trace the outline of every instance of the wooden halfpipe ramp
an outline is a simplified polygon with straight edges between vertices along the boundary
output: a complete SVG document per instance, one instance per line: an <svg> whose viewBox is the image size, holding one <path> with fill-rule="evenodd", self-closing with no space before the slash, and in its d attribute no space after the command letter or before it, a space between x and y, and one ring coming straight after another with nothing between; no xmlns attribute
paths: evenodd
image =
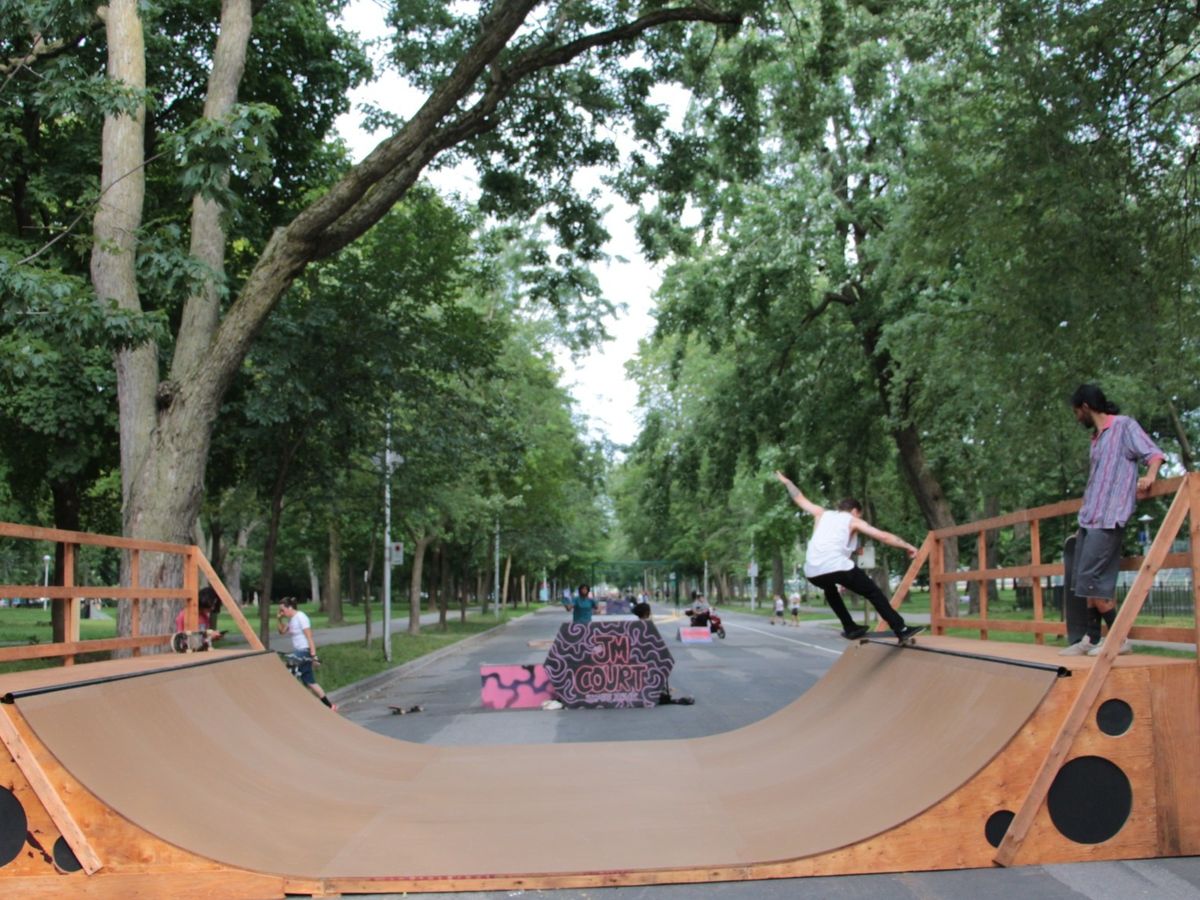
<svg viewBox="0 0 1200 900"><path fill-rule="evenodd" d="M1047 649L981 645L1004 659L975 656L979 643L940 638L910 650L869 642L852 645L819 683L780 713L737 731L691 740L475 747L421 746L376 735L332 715L289 676L273 653L215 653L200 665L146 658L1 677L0 751L0 886L30 895L133 896L140 892L185 897L493 889L688 882L987 866L1080 685ZM1192 663L1120 658L1021 850L1020 863L1194 854L1200 846L1196 665Z"/></svg>

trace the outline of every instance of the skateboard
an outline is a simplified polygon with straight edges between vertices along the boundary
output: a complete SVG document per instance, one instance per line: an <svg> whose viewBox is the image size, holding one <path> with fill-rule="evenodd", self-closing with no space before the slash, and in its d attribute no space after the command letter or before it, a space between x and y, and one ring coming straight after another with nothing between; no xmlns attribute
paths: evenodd
<svg viewBox="0 0 1200 900"><path fill-rule="evenodd" d="M393 715L404 715L412 713L422 712L424 708L419 704L410 707L406 707L391 705L388 707Z"/></svg>
<svg viewBox="0 0 1200 900"><path fill-rule="evenodd" d="M212 644L207 631L198 631L192 632L182 631L174 634L170 645L175 653L203 652L211 649Z"/></svg>
<svg viewBox="0 0 1200 900"><path fill-rule="evenodd" d="M1072 534L1065 539L1063 553L1064 576L1062 590L1062 612L1066 627L1066 642L1068 646L1081 640L1087 633L1088 618L1086 598L1077 597L1073 591L1074 559L1076 543L1076 535Z"/></svg>

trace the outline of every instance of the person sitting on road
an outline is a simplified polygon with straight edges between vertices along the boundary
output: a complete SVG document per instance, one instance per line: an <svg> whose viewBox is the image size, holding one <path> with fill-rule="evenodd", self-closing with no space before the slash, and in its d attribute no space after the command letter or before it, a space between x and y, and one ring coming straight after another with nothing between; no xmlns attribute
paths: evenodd
<svg viewBox="0 0 1200 900"><path fill-rule="evenodd" d="M224 632L215 629L217 614L221 604L214 588L205 586L198 594L198 623L197 632L204 634L207 641L214 641L224 636ZM175 632L186 632L186 608L180 610L175 619Z"/></svg>
<svg viewBox="0 0 1200 900"><path fill-rule="evenodd" d="M670 689L669 685L664 685L664 689L658 700L658 705L690 705L694 704L694 698L686 696L673 696ZM651 620L651 605L645 601L640 601L633 606L633 613L639 620Z"/></svg>
<svg viewBox="0 0 1200 900"><path fill-rule="evenodd" d="M337 706L331 702L322 687L316 682L313 666L318 660L309 616L298 608L298 603L295 597L287 597L280 600L280 610L278 614L278 633L290 635L293 647L292 656L298 661L298 674L301 680L319 700L336 712Z"/></svg>

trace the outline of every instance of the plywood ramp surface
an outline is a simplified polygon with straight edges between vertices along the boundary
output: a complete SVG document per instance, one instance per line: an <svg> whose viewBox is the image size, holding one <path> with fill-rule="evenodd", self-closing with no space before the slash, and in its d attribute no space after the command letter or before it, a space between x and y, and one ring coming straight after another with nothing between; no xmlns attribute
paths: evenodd
<svg viewBox="0 0 1200 900"><path fill-rule="evenodd" d="M317 879L496 876L736 866L811 856L869 838L915 817L964 784L1001 750L1035 711L1057 676L1048 670L871 644L852 645L819 684L777 714L737 731L690 740L470 747L418 745L373 734L330 713L291 677L272 654L233 656L212 664L15 698L17 708L43 743L75 778L118 813L163 840L218 862L258 872Z"/></svg>

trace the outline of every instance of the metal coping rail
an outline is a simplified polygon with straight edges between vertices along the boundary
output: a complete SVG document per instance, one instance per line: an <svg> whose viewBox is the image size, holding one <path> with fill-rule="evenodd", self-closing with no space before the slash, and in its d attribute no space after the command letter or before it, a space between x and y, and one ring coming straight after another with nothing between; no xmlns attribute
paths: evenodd
<svg viewBox="0 0 1200 900"><path fill-rule="evenodd" d="M871 638L861 638L862 643L872 643L910 651L916 651L991 662L1013 666L1053 672L1060 678L1071 677L1071 670L1064 666L1022 660L1018 660L937 648L923 647L917 644L900 645L894 640Z"/></svg>
<svg viewBox="0 0 1200 900"><path fill-rule="evenodd" d="M241 652L234 656L224 656L170 667L149 669L137 672L122 673L109 676L9 692L0 697L0 703L13 704L19 699L77 688L97 685L175 671L190 669L234 661L275 652L270 650Z"/></svg>

